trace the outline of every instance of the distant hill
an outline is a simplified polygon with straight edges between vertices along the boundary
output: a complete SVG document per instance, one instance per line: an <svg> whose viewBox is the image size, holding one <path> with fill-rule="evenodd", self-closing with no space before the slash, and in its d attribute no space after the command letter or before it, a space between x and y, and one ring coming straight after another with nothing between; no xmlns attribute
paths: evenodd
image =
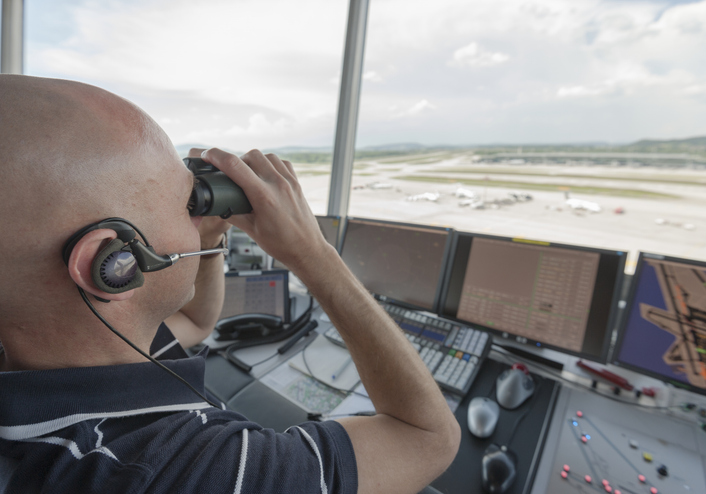
<svg viewBox="0 0 706 494"><path fill-rule="evenodd" d="M355 160L375 159L447 151L470 151L486 156L501 153L537 153L560 152L578 153L582 152L599 153L610 153L621 152L675 154L698 156L702 161L706 156L706 136L690 137L692 138L663 140L657 139L643 139L629 144L612 144L601 142L569 143L559 144L516 143L459 146L445 145L425 145L418 143L395 143L361 147L355 150ZM264 149L265 153L274 153L285 159L300 163L322 164L331 163L333 158L333 146L287 146L276 148ZM185 157L191 147L207 147L200 144L182 144L175 147L180 155ZM243 152L226 150L238 155Z"/></svg>
<svg viewBox="0 0 706 494"><path fill-rule="evenodd" d="M706 135L699 137L694 137L683 139L660 140L654 139L644 139L628 145L626 147L629 151L646 152L675 153L704 154L706 151Z"/></svg>

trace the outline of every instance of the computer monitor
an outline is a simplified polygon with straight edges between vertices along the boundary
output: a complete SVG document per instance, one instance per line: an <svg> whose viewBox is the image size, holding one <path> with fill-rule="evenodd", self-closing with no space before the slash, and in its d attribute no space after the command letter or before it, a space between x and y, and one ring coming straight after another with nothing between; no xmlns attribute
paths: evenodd
<svg viewBox="0 0 706 494"><path fill-rule="evenodd" d="M538 347L546 347L599 362L606 362L612 333L616 320L618 302L627 252L604 250L520 239L456 232L440 312L442 316L459 320L490 331L499 336L513 341Z"/></svg>
<svg viewBox="0 0 706 494"><path fill-rule="evenodd" d="M223 307L219 319L244 314L259 313L279 316L287 324L290 319L290 308L288 280L288 270L265 270L230 272L225 274L225 294Z"/></svg>
<svg viewBox="0 0 706 494"><path fill-rule="evenodd" d="M706 395L706 262L682 259L640 252L631 286L625 313L620 325L618 342L613 357L614 363L673 384L678 387Z"/></svg>
<svg viewBox="0 0 706 494"><path fill-rule="evenodd" d="M449 249L452 229L357 218L348 218L341 246L341 258L368 290L381 300L392 302L405 307L436 312Z"/></svg>
<svg viewBox="0 0 706 494"><path fill-rule="evenodd" d="M339 242L343 225L344 222L340 216L321 216L317 215L316 218L322 233L327 242L333 246L338 250ZM276 259L272 258L272 269L280 268L287 269L286 266Z"/></svg>

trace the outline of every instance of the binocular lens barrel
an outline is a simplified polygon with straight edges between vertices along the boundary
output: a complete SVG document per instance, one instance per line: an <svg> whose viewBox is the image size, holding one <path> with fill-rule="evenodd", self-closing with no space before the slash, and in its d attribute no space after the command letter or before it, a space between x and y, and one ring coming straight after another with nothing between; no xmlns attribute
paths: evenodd
<svg viewBox="0 0 706 494"><path fill-rule="evenodd" d="M196 176L195 185L188 203L189 212L190 216L218 216L226 218L234 214L244 214L252 212L252 208L243 190L222 172L211 165L198 158L185 158L184 161L187 166Z"/></svg>

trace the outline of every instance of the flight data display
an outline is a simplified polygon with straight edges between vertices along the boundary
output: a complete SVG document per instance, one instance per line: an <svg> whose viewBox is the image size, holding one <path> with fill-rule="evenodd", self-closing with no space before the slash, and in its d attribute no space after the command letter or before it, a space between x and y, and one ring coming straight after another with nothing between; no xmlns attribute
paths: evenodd
<svg viewBox="0 0 706 494"><path fill-rule="evenodd" d="M641 254L633 281L627 316L621 329L620 342L616 355L616 363L706 394L706 263L646 254Z"/></svg>
<svg viewBox="0 0 706 494"><path fill-rule="evenodd" d="M288 275L287 271L281 270L273 270L271 271L258 271L250 273L227 273L225 279L225 294L223 308L219 319L244 314L258 313L275 315L282 317L285 322L289 320L288 308L289 304Z"/></svg>
<svg viewBox="0 0 706 494"><path fill-rule="evenodd" d="M596 360L605 360L611 329L609 324L620 277L624 264L624 254L585 248L576 248L526 240L478 236L459 234L454 255L448 288L441 314L494 330L523 343L530 341Z"/></svg>
<svg viewBox="0 0 706 494"><path fill-rule="evenodd" d="M448 247L450 229L419 226L349 218L347 224L341 250L341 258L367 289L377 295L417 308L428 310L435 309L444 269L445 257Z"/></svg>

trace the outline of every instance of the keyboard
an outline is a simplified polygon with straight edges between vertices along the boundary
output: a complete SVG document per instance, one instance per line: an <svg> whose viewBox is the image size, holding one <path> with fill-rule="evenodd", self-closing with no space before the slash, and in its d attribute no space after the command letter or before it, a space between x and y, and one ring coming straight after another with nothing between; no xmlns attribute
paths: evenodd
<svg viewBox="0 0 706 494"><path fill-rule="evenodd" d="M492 341L488 333L461 324L403 308L383 302L382 307L403 330L407 338L416 350L440 387L455 394L465 395L474 381L482 363L489 353ZM334 343L345 348L345 343L333 325L323 334Z"/></svg>

